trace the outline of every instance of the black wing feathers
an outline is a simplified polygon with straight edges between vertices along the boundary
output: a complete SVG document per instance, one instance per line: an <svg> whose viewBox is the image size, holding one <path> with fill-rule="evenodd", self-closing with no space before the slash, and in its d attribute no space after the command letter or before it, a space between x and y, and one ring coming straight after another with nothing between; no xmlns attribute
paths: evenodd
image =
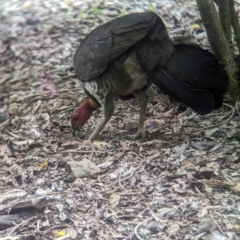
<svg viewBox="0 0 240 240"><path fill-rule="evenodd" d="M74 67L77 74L81 81L88 81L92 79L97 78L107 67L109 62L118 57L125 52L136 43L146 36L148 32L154 25L156 21L159 17L155 13L151 12L146 12L140 13L133 14L115 19L93 30L82 42L74 56Z"/></svg>
<svg viewBox="0 0 240 240"><path fill-rule="evenodd" d="M186 104L199 114L208 114L215 108L220 107L222 103L222 97L228 86L228 77L223 65L219 64L212 53L206 51L195 45L177 45L174 53L166 65L162 67L157 67L151 72L149 72L149 76L153 81L163 92L176 100Z"/></svg>

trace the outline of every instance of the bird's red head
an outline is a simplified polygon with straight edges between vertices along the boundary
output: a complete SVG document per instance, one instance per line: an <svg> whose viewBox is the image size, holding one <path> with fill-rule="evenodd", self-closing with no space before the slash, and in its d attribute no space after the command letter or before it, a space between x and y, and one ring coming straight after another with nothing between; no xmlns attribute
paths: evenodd
<svg viewBox="0 0 240 240"><path fill-rule="evenodd" d="M93 100L90 98L88 98L80 103L80 104L77 108L76 107L72 113L71 118L71 123L73 135L75 136L76 131L80 131L82 127L87 121L90 117L93 111L97 109L99 107L97 103Z"/></svg>

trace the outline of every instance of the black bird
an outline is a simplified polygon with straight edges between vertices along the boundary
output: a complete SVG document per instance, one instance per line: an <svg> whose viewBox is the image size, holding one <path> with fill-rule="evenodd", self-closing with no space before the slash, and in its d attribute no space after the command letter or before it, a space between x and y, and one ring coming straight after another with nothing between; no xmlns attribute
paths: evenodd
<svg viewBox="0 0 240 240"><path fill-rule="evenodd" d="M74 67L76 74L82 83L85 90L88 96L73 112L71 118L71 123L74 135L90 117L93 111L100 107L103 109L104 118L100 124L89 138L95 139L109 120L114 112L114 99L117 97L128 98L129 95L136 97L140 105L140 110L139 125L136 138L144 136L144 123L145 115L148 99L147 93L149 86L153 83L172 98L189 106L198 113L202 114L206 114L210 112L215 108L221 106L223 95L227 88L228 84L228 77L223 65L219 64L212 53L206 51L197 46L189 45L175 45L168 35L165 25L159 16L152 12L145 12L132 14L115 19L104 24L98 27L89 33L78 48L74 57Z"/></svg>

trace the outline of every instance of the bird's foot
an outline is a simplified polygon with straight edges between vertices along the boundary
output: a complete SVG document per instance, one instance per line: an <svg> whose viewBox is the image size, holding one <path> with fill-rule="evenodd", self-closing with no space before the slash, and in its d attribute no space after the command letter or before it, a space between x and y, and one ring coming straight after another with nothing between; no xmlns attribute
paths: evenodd
<svg viewBox="0 0 240 240"><path fill-rule="evenodd" d="M137 132L136 134L132 135L129 136L131 140L144 139L145 137L145 133L143 132Z"/></svg>

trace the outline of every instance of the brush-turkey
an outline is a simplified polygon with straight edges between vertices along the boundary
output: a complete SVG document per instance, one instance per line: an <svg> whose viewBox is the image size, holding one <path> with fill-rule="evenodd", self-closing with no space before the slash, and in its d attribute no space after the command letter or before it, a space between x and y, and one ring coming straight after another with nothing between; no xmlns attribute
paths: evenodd
<svg viewBox="0 0 240 240"><path fill-rule="evenodd" d="M79 46L74 57L74 68L77 76L82 83L88 98L82 101L78 107L74 110L71 116L71 123L74 135L79 132L83 125L90 117L93 111L102 106L104 118L100 124L91 135L89 139L95 139L112 116L114 111L114 100L118 97L134 96L138 101L140 106L139 121L138 129L135 138L143 137L144 133L144 122L148 99L147 93L149 86L153 83L172 98L187 105L200 114L205 114L210 113L213 109L221 106L224 92L226 91L228 84L228 77L223 65L220 64L213 54L193 45L175 45L168 35L165 25L159 16L152 12L145 12L141 13L136 13L121 17L108 22L98 27L89 33Z"/></svg>

